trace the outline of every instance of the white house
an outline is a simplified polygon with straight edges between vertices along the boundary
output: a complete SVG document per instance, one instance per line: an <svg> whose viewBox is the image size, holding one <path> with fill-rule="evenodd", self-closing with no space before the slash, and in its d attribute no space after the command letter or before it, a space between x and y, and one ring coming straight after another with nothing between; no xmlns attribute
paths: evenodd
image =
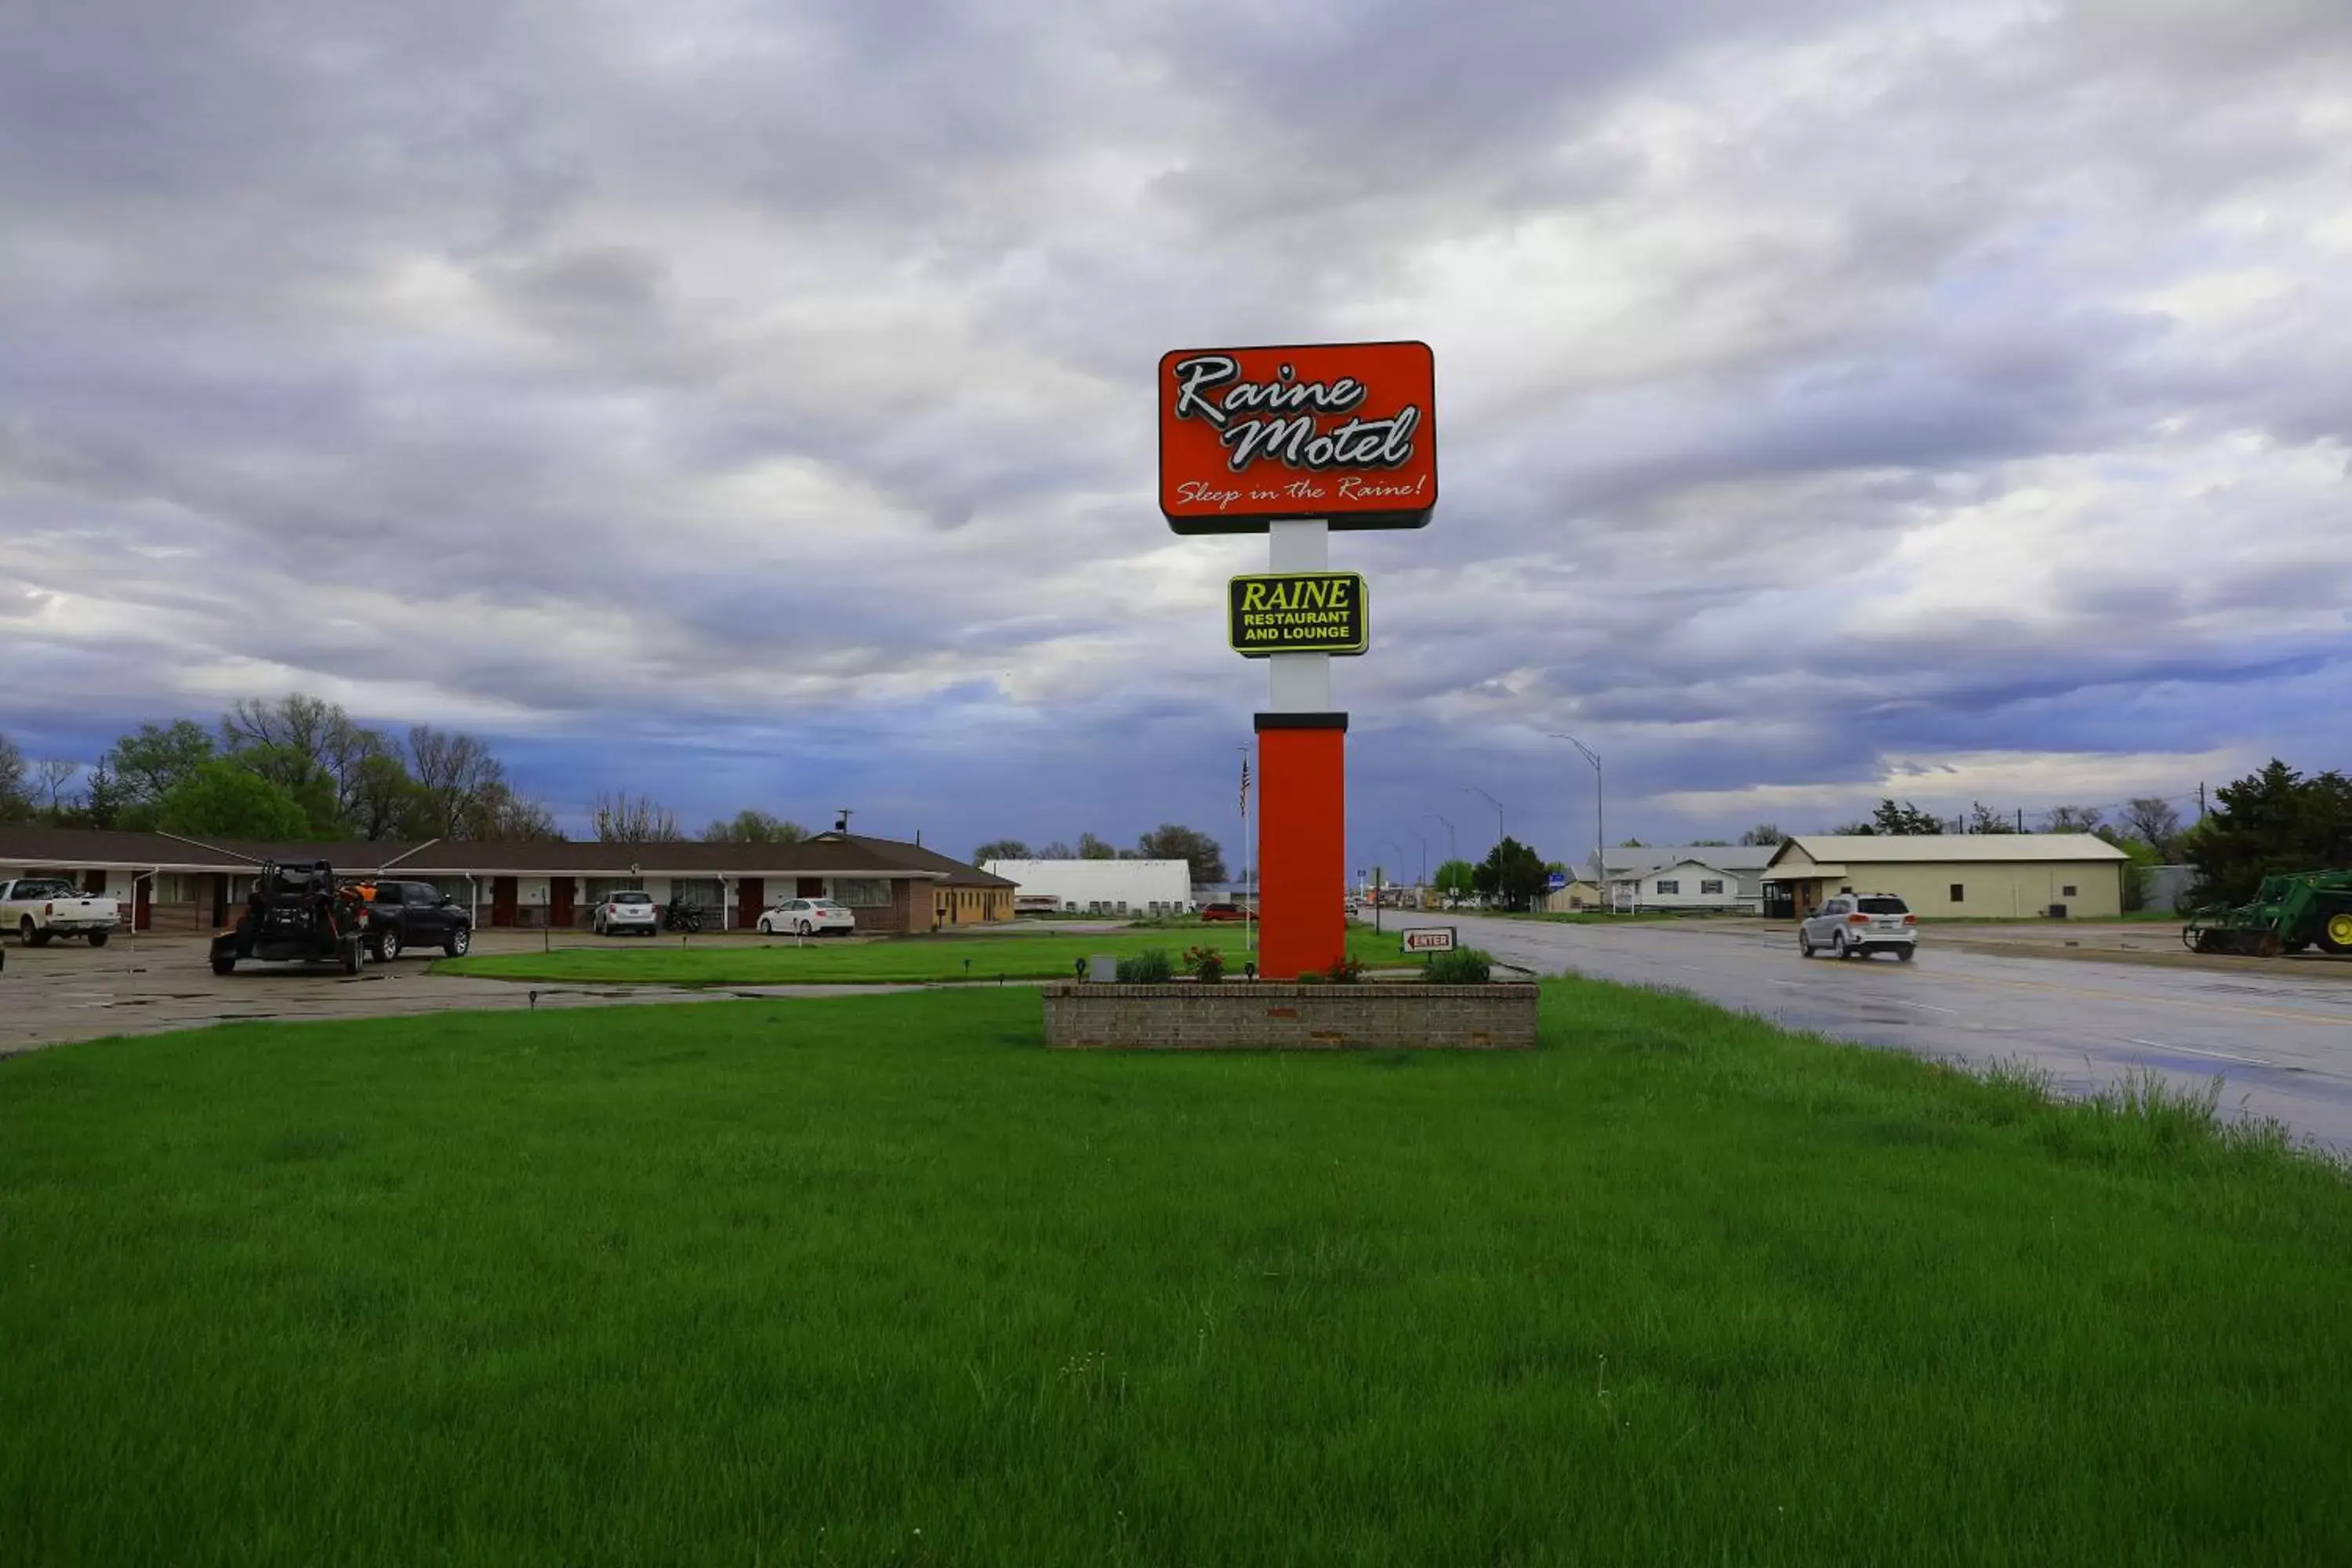
<svg viewBox="0 0 2352 1568"><path fill-rule="evenodd" d="M1051 907L1064 913L1115 915L1178 914L1194 910L1190 864L1183 859L1080 859L988 861L982 868L988 873L1017 883L1016 908Z"/></svg>
<svg viewBox="0 0 2352 1568"><path fill-rule="evenodd" d="M1706 845L1611 847L1604 852L1609 904L1616 909L1663 908L1718 909L1761 913L1764 896L1762 876L1776 852L1777 846Z"/></svg>
<svg viewBox="0 0 2352 1568"><path fill-rule="evenodd" d="M1741 896L1739 877L1733 871L1693 857L1612 881L1617 908L1635 910L1745 910L1753 907Z"/></svg>

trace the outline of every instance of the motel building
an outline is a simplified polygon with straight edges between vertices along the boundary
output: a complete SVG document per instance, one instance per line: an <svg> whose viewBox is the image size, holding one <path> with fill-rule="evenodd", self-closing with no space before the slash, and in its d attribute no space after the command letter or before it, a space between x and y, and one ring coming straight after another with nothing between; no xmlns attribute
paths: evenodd
<svg viewBox="0 0 2352 1568"><path fill-rule="evenodd" d="M1919 917L2114 919L2123 912L2123 887L2130 858L2112 845L2088 834L1959 836L1800 836L1780 845L1762 874L1767 916L1802 919L1829 897L1843 891L1895 894Z"/></svg>
<svg viewBox="0 0 2352 1568"><path fill-rule="evenodd" d="M161 833L0 826L0 877L67 877L89 892L116 898L132 931L194 934L234 921L264 859L304 864L323 858L344 876L380 875L431 883L472 909L477 929L585 930L596 903L614 891L641 889L660 905L680 891L703 915L706 931L752 930L762 910L790 898L830 897L851 910L860 932L914 933L1013 919L1015 883L915 844L834 830L793 844L752 845L675 841L635 844L568 841L271 843L203 839Z"/></svg>

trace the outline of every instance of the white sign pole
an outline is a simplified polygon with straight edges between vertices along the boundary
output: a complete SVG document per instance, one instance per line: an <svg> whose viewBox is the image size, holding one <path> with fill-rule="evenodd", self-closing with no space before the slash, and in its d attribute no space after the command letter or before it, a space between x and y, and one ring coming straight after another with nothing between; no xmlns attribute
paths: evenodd
<svg viewBox="0 0 2352 1568"><path fill-rule="evenodd" d="M1330 663L1332 656L1327 653L1276 653L1268 657L1270 712L1327 712L1331 710ZM1269 571L1276 573L1321 572L1329 570L1328 523L1323 520L1271 522L1269 526Z"/></svg>

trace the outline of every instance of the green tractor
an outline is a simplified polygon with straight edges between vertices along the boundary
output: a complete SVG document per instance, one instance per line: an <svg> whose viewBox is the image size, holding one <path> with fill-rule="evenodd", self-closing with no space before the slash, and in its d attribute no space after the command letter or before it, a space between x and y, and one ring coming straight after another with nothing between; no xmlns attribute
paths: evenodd
<svg viewBox="0 0 2352 1568"><path fill-rule="evenodd" d="M2214 906L2194 911L2183 926L2183 942L2192 952L2265 957L2299 953L2315 945L2329 954L2352 957L2352 871L2333 870L2271 876L2263 879L2252 903L2232 908Z"/></svg>

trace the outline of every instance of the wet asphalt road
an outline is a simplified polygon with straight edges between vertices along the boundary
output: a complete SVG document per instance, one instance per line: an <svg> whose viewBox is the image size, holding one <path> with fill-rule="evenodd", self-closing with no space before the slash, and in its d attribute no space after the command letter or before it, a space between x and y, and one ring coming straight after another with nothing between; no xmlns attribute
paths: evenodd
<svg viewBox="0 0 2352 1568"><path fill-rule="evenodd" d="M2224 1079L2223 1111L2275 1117L2300 1133L2340 1150L2352 1150L2352 965L2341 976L2189 971L1980 952L1928 932L1915 962L1803 960L1794 947L1793 927L1706 922L1610 926L1551 924L1450 915L1414 917L1414 924L1455 923L1464 941L1526 968L1676 989L1794 1028L1974 1065L2024 1058L2046 1069L2074 1093L2115 1082L2132 1066L2150 1067L2186 1083Z"/></svg>

